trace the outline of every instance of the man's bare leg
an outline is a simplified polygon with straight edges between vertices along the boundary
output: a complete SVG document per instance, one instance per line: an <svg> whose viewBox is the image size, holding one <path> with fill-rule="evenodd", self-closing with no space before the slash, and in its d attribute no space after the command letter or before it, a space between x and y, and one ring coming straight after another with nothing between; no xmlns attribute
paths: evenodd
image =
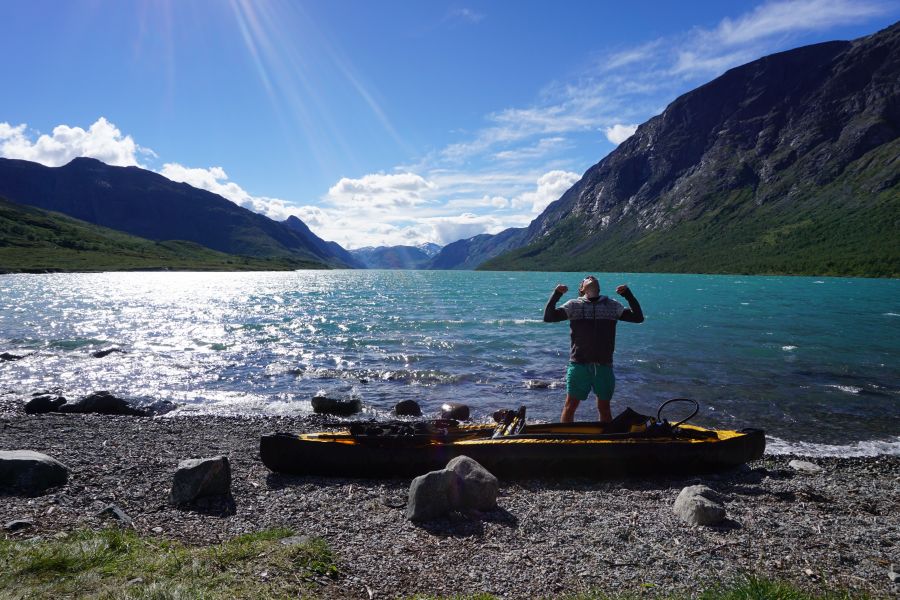
<svg viewBox="0 0 900 600"><path fill-rule="evenodd" d="M609 422L612 420L610 405L610 400L602 400L599 398L597 398L597 404L600 421L604 423Z"/></svg>
<svg viewBox="0 0 900 600"><path fill-rule="evenodd" d="M561 422L566 423L573 422L575 413L580 403L581 402L572 396L567 394L561 417Z"/></svg>

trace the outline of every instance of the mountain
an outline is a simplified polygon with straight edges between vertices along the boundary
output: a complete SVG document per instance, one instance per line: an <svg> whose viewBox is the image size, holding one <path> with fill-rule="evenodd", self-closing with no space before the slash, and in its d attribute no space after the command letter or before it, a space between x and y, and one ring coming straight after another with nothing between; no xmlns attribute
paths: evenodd
<svg viewBox="0 0 900 600"><path fill-rule="evenodd" d="M514 241L519 247L482 263L479 268L598 271L725 272L900 276L900 63L900 26L899 22L881 32L850 42L829 42L773 54L734 69L673 101L661 114L640 125L635 134L584 174L583 178L552 204ZM476 237L465 241L485 248L490 242Z"/></svg>
<svg viewBox="0 0 900 600"><path fill-rule="evenodd" d="M414 246L418 249L425 253L427 256L432 257L436 255L443 247L434 243L429 242L425 242Z"/></svg>
<svg viewBox="0 0 900 600"><path fill-rule="evenodd" d="M392 246L368 247L352 250L351 254L366 268L377 269L423 269L431 259L431 255L423 249L417 246L407 246L400 245Z"/></svg>
<svg viewBox="0 0 900 600"><path fill-rule="evenodd" d="M456 241L445 246L428 262L425 268L443 270L454 269L459 270L474 269L489 259L493 258L507 251L521 247L525 243L527 231L525 228L509 228L497 234L480 234L470 238Z"/></svg>
<svg viewBox="0 0 900 600"><path fill-rule="evenodd" d="M292 215L281 223L304 239L318 252L320 256L327 256L338 259L345 266L356 268L363 268L364 265L355 257L351 253L335 242L323 240L314 234L304 222L295 216Z"/></svg>
<svg viewBox="0 0 900 600"><path fill-rule="evenodd" d="M184 183L176 183L156 173L135 167L114 167L91 158L77 158L64 166L54 168L23 160L0 159L0 195L14 202L62 213L81 220L152 240L187 240L224 253L266 258L270 257L320 262L333 266L347 266L337 245L331 246L307 230L301 231L239 206L220 196Z"/></svg>
<svg viewBox="0 0 900 600"><path fill-rule="evenodd" d="M321 262L284 259L267 259L240 257L211 250L192 242L178 241L156 242L98 226L60 214L13 203L0 199L0 272L88 271L150 269L229 270L274 270L325 267Z"/></svg>

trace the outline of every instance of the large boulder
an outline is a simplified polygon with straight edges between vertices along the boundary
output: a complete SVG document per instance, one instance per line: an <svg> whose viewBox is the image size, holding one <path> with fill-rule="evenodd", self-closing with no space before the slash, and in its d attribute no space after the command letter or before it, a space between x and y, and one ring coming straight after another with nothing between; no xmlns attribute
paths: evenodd
<svg viewBox="0 0 900 600"><path fill-rule="evenodd" d="M66 483L68 476L68 468L57 460L44 454L28 450L18 450L14 451L0 451L0 490L13 493L38 494L51 487Z"/></svg>
<svg viewBox="0 0 900 600"><path fill-rule="evenodd" d="M499 485L497 478L474 460L464 455L451 460L444 469L427 473L414 479L410 487L406 515L409 520L418 521L427 521L442 517L453 511L483 511L495 509Z"/></svg>
<svg viewBox="0 0 900 600"><path fill-rule="evenodd" d="M722 502L722 497L715 491L704 485L695 485L684 488L679 494L674 504L673 509L676 515L689 525L700 526L716 525L720 523L726 518L726 511Z"/></svg>
<svg viewBox="0 0 900 600"><path fill-rule="evenodd" d="M226 456L216 456L215 457L185 460L180 462L174 475L169 501L175 505L187 504L201 497L211 496L230 495L231 477L230 464Z"/></svg>
<svg viewBox="0 0 900 600"><path fill-rule="evenodd" d="M78 401L73 403L63 405L59 407L59 412L68 413L92 413L110 415L149 416L146 410L136 407L129 401L118 397L107 391L99 391L86 396Z"/></svg>
<svg viewBox="0 0 900 600"><path fill-rule="evenodd" d="M462 403L448 402L441 405L441 419L452 419L460 421L465 421L469 419L470 415L470 410L468 406Z"/></svg>
<svg viewBox="0 0 900 600"><path fill-rule="evenodd" d="M458 456L450 461L446 466L446 470L456 473L458 477L460 508L485 511L494 509L498 506L496 501L499 489L499 482L497 478L475 460L466 456Z"/></svg>
<svg viewBox="0 0 900 600"><path fill-rule="evenodd" d="M318 414L327 414L339 416L349 416L362 411L362 404L359 399L353 398L346 400L334 399L326 396L316 395L311 401L313 411Z"/></svg>
<svg viewBox="0 0 900 600"><path fill-rule="evenodd" d="M422 416L421 406L414 400L404 400L395 404L394 409L394 414L397 416Z"/></svg>
<svg viewBox="0 0 900 600"><path fill-rule="evenodd" d="M55 412L63 405L67 402L65 397L53 394L41 394L33 397L25 404L24 409L25 413L30 414L42 414L51 412Z"/></svg>
<svg viewBox="0 0 900 600"><path fill-rule="evenodd" d="M414 521L427 521L442 517L459 508L459 477L455 472L444 469L430 472L415 478L410 487L406 515L407 519Z"/></svg>

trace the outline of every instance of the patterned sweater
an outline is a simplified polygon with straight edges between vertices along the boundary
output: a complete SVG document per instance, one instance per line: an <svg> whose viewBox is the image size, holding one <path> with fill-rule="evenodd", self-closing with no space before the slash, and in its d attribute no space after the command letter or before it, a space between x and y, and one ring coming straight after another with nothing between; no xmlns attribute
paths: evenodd
<svg viewBox="0 0 900 600"><path fill-rule="evenodd" d="M578 363L612 364L615 347L616 325L619 320L641 323L644 319L641 307L630 290L625 297L629 304L629 308L625 308L622 304L606 296L591 299L581 297L567 301L561 308L555 306L562 295L554 291L545 308L544 315L544 322L554 322L570 320L571 342L570 361Z"/></svg>

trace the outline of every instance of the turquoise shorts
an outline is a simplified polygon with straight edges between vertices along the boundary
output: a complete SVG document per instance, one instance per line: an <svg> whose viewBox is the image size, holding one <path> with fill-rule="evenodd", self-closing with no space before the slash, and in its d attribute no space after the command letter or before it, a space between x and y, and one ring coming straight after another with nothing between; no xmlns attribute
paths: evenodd
<svg viewBox="0 0 900 600"><path fill-rule="evenodd" d="M579 401L584 401L593 390L599 400L610 401L615 388L615 377L611 365L575 363L569 362L566 374L566 390L568 395L573 397Z"/></svg>

